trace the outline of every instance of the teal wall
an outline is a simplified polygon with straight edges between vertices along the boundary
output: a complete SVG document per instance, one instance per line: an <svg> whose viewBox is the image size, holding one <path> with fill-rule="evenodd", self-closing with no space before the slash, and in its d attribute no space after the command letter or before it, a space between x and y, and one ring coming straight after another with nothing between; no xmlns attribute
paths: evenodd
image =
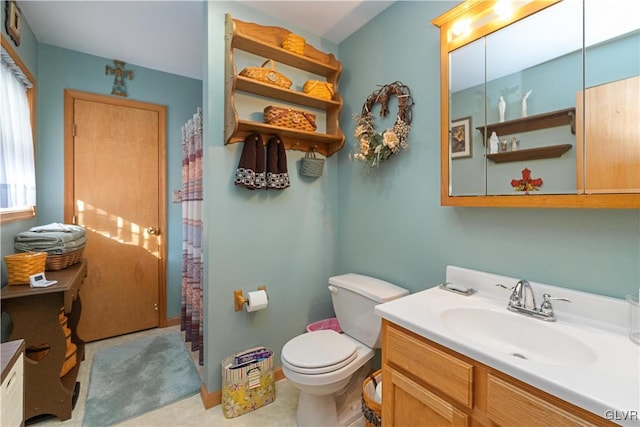
<svg viewBox="0 0 640 427"><path fill-rule="evenodd" d="M37 71L38 71L38 44L32 30L24 19L21 34L21 39L20 46L16 46L6 32L5 19L5 1L0 2L0 20L3 37L9 42L36 80L37 85L39 83ZM31 218L33 219L13 221L0 225L0 257L14 253L14 238L16 234L37 225L37 218ZM0 262L1 268L0 282L4 285L6 282L6 268L4 261ZM38 90L36 87L36 95Z"/></svg>
<svg viewBox="0 0 640 427"><path fill-rule="evenodd" d="M105 65L112 65L112 59L85 54L40 43L39 50L38 140L37 168L38 208L38 223L63 222L64 166L63 98L65 88L110 96L114 77L104 75ZM126 68L134 71L134 79L127 81L128 99L143 101L167 106L167 145L166 149L167 163L167 221L168 229L165 233L167 245L167 317L180 317L181 307L182 227L181 221L182 213L180 204L171 203L171 190L181 188L181 164L182 158L181 127L202 104L202 81L133 65L128 63Z"/></svg>
<svg viewBox="0 0 640 427"><path fill-rule="evenodd" d="M308 42L321 50L337 53L337 47L288 24L276 21L245 8L239 2L209 2L207 15L208 69L205 81L205 141L206 145L204 185L205 193L205 252L207 256L205 278L205 364L206 386L209 391L219 390L221 385L221 360L226 356L253 346L266 345L274 350L276 364L280 366L280 350L287 341L302 332L308 323L333 315L326 279L335 272L338 178L335 154L325 162L324 176L316 180L300 177L297 172L303 152L290 150L285 153L292 186L285 190L251 191L234 185L233 181L243 144L223 145L224 97L224 24L225 12L242 21L285 27L304 36ZM261 284L266 285L270 299L268 309L256 312L233 312L233 290L253 291Z"/></svg>
<svg viewBox="0 0 640 427"><path fill-rule="evenodd" d="M168 190L180 187L179 129L203 99L205 123L205 319L205 385L209 391L220 390L220 361L227 355L261 343L274 349L279 366L280 350L286 341L303 331L307 323L333 315L327 285L327 277L349 271L373 275L418 292L444 280L445 265L454 264L620 298L640 285L640 212L636 210L599 210L452 208L439 206L440 151L439 32L429 21L454 5L451 1L434 2L398 2L338 46L312 36L294 26L251 11L236 2L206 2L206 78L200 82L131 65L136 79L127 83L131 99L168 105ZM346 102L341 119L348 146L327 160L323 177L316 180L305 179L296 173L303 152L287 151L292 187L283 191L252 192L232 185L243 144L223 145L224 72L224 13L245 21L282 26L305 36L318 49L336 53L345 66L339 89ZM31 56L39 70L38 180L40 213L38 223L62 220L63 167L62 96L64 87L104 94L110 93L112 80L102 72L110 60L37 43ZM367 175L363 164L347 159L354 145L352 116L378 85L400 80L411 88L415 103L410 148ZM178 315L181 246L179 205L169 204L169 316ZM251 291L263 283L271 295L268 309L253 313L233 312L233 290ZM12 225L1 227L4 252L6 235L18 232ZM390 126L394 119L376 119L379 130Z"/></svg>
<svg viewBox="0 0 640 427"><path fill-rule="evenodd" d="M353 271L377 276L414 291L430 287L444 280L445 266L450 264L518 277L615 297L622 297L640 287L640 210L624 210L467 208L441 207L439 202L440 160L439 30L429 22L453 6L451 2L403 2L396 3L359 31L340 44L340 58L347 73L340 86L346 104L343 125L349 144L354 144L353 125L349 113L359 110L366 97L380 84L400 80L411 87L415 102L412 131L409 137L410 148L368 176L364 171L362 164L349 161L346 149L339 154L338 232L337 259L338 272Z"/></svg>

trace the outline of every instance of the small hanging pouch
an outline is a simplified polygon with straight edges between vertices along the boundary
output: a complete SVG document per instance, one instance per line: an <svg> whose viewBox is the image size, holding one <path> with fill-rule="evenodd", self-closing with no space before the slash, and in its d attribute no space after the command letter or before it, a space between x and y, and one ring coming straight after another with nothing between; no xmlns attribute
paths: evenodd
<svg viewBox="0 0 640 427"><path fill-rule="evenodd" d="M300 174L304 176L312 177L316 178L322 176L323 173L324 159L316 158L315 153L311 148L301 160Z"/></svg>

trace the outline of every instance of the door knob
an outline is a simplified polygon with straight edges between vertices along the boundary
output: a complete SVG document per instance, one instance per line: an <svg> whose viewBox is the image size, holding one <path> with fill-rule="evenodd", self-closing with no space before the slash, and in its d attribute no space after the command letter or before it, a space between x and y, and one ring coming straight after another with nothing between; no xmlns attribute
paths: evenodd
<svg viewBox="0 0 640 427"><path fill-rule="evenodd" d="M148 227L146 230L149 235L159 235L160 233L159 229L154 227Z"/></svg>

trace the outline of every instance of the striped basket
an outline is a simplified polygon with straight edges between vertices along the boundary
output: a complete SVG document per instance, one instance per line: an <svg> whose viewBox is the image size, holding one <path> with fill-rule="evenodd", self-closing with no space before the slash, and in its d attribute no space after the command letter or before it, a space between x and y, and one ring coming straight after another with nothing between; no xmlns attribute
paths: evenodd
<svg viewBox="0 0 640 427"><path fill-rule="evenodd" d="M247 67L240 71L239 75L245 77L253 79L264 83L281 87L287 89L291 88L292 81L287 77L275 69L275 61L268 59L259 67ZM265 66L269 64L268 68Z"/></svg>
<svg viewBox="0 0 640 427"><path fill-rule="evenodd" d="M382 404L374 400L375 390L376 386L382 379L382 371L379 370L375 372L363 382L362 389L362 410L366 427L381 427L382 423Z"/></svg>
<svg viewBox="0 0 640 427"><path fill-rule="evenodd" d="M331 100L334 95L334 89L333 84L317 80L307 80L303 86L303 92L311 96L318 98Z"/></svg>
<svg viewBox="0 0 640 427"><path fill-rule="evenodd" d="M46 260L46 271L55 271L63 269L75 264L81 261L83 257L84 248L83 248L63 254L57 255L53 255L49 254Z"/></svg>
<svg viewBox="0 0 640 427"><path fill-rule="evenodd" d="M283 39L282 47L286 50L303 56L304 52L306 43L305 39L301 36L291 33Z"/></svg>
<svg viewBox="0 0 640 427"><path fill-rule="evenodd" d="M317 129L315 114L285 107L273 106L268 106L263 110L264 123L276 126L304 131L313 132Z"/></svg>
<svg viewBox="0 0 640 427"><path fill-rule="evenodd" d="M301 159L300 172L301 175L316 178L322 176L323 173L324 159L316 158L315 153L312 149L306 153L304 158Z"/></svg>
<svg viewBox="0 0 640 427"><path fill-rule="evenodd" d="M29 284L31 275L44 272L47 256L47 252L25 252L5 256L4 259L6 264L8 277L8 285L14 285Z"/></svg>

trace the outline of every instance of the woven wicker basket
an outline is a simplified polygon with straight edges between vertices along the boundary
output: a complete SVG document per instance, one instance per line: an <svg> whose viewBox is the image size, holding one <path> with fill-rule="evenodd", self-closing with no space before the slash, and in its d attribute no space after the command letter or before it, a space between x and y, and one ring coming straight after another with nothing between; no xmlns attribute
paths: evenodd
<svg viewBox="0 0 640 427"><path fill-rule="evenodd" d="M4 259L7 267L8 281L8 285L14 285L29 284L31 275L44 272L47 256L47 252L25 252L5 256Z"/></svg>
<svg viewBox="0 0 640 427"><path fill-rule="evenodd" d="M312 132L317 129L315 114L285 107L269 106L264 109L264 122L271 125Z"/></svg>
<svg viewBox="0 0 640 427"><path fill-rule="evenodd" d="M315 153L311 150L305 154L305 157L301 159L300 172L301 175L316 178L322 176L323 173L324 159L316 158Z"/></svg>
<svg viewBox="0 0 640 427"><path fill-rule="evenodd" d="M248 67L242 70L239 74L241 76L247 77L261 82L277 86L288 89L292 86L292 81L281 73L275 69L275 61L268 59L259 67ZM265 67L268 64L270 64L269 68Z"/></svg>
<svg viewBox="0 0 640 427"><path fill-rule="evenodd" d="M303 56L304 52L306 43L305 39L301 36L291 33L283 39L282 47L286 50Z"/></svg>
<svg viewBox="0 0 640 427"><path fill-rule="evenodd" d="M53 255L49 254L46 260L46 267L45 267L47 271L55 271L63 269L75 264L81 261L83 257L84 248L63 254L57 255Z"/></svg>
<svg viewBox="0 0 640 427"><path fill-rule="evenodd" d="M381 427L382 423L381 411L382 407L381 403L376 402L373 398L375 392L376 384L382 381L382 371L378 370L365 380L362 387L362 410L365 420L366 427Z"/></svg>
<svg viewBox="0 0 640 427"><path fill-rule="evenodd" d="M311 96L323 99L332 99L334 95L334 91L333 84L317 80L309 80L304 83L303 88L303 92Z"/></svg>

